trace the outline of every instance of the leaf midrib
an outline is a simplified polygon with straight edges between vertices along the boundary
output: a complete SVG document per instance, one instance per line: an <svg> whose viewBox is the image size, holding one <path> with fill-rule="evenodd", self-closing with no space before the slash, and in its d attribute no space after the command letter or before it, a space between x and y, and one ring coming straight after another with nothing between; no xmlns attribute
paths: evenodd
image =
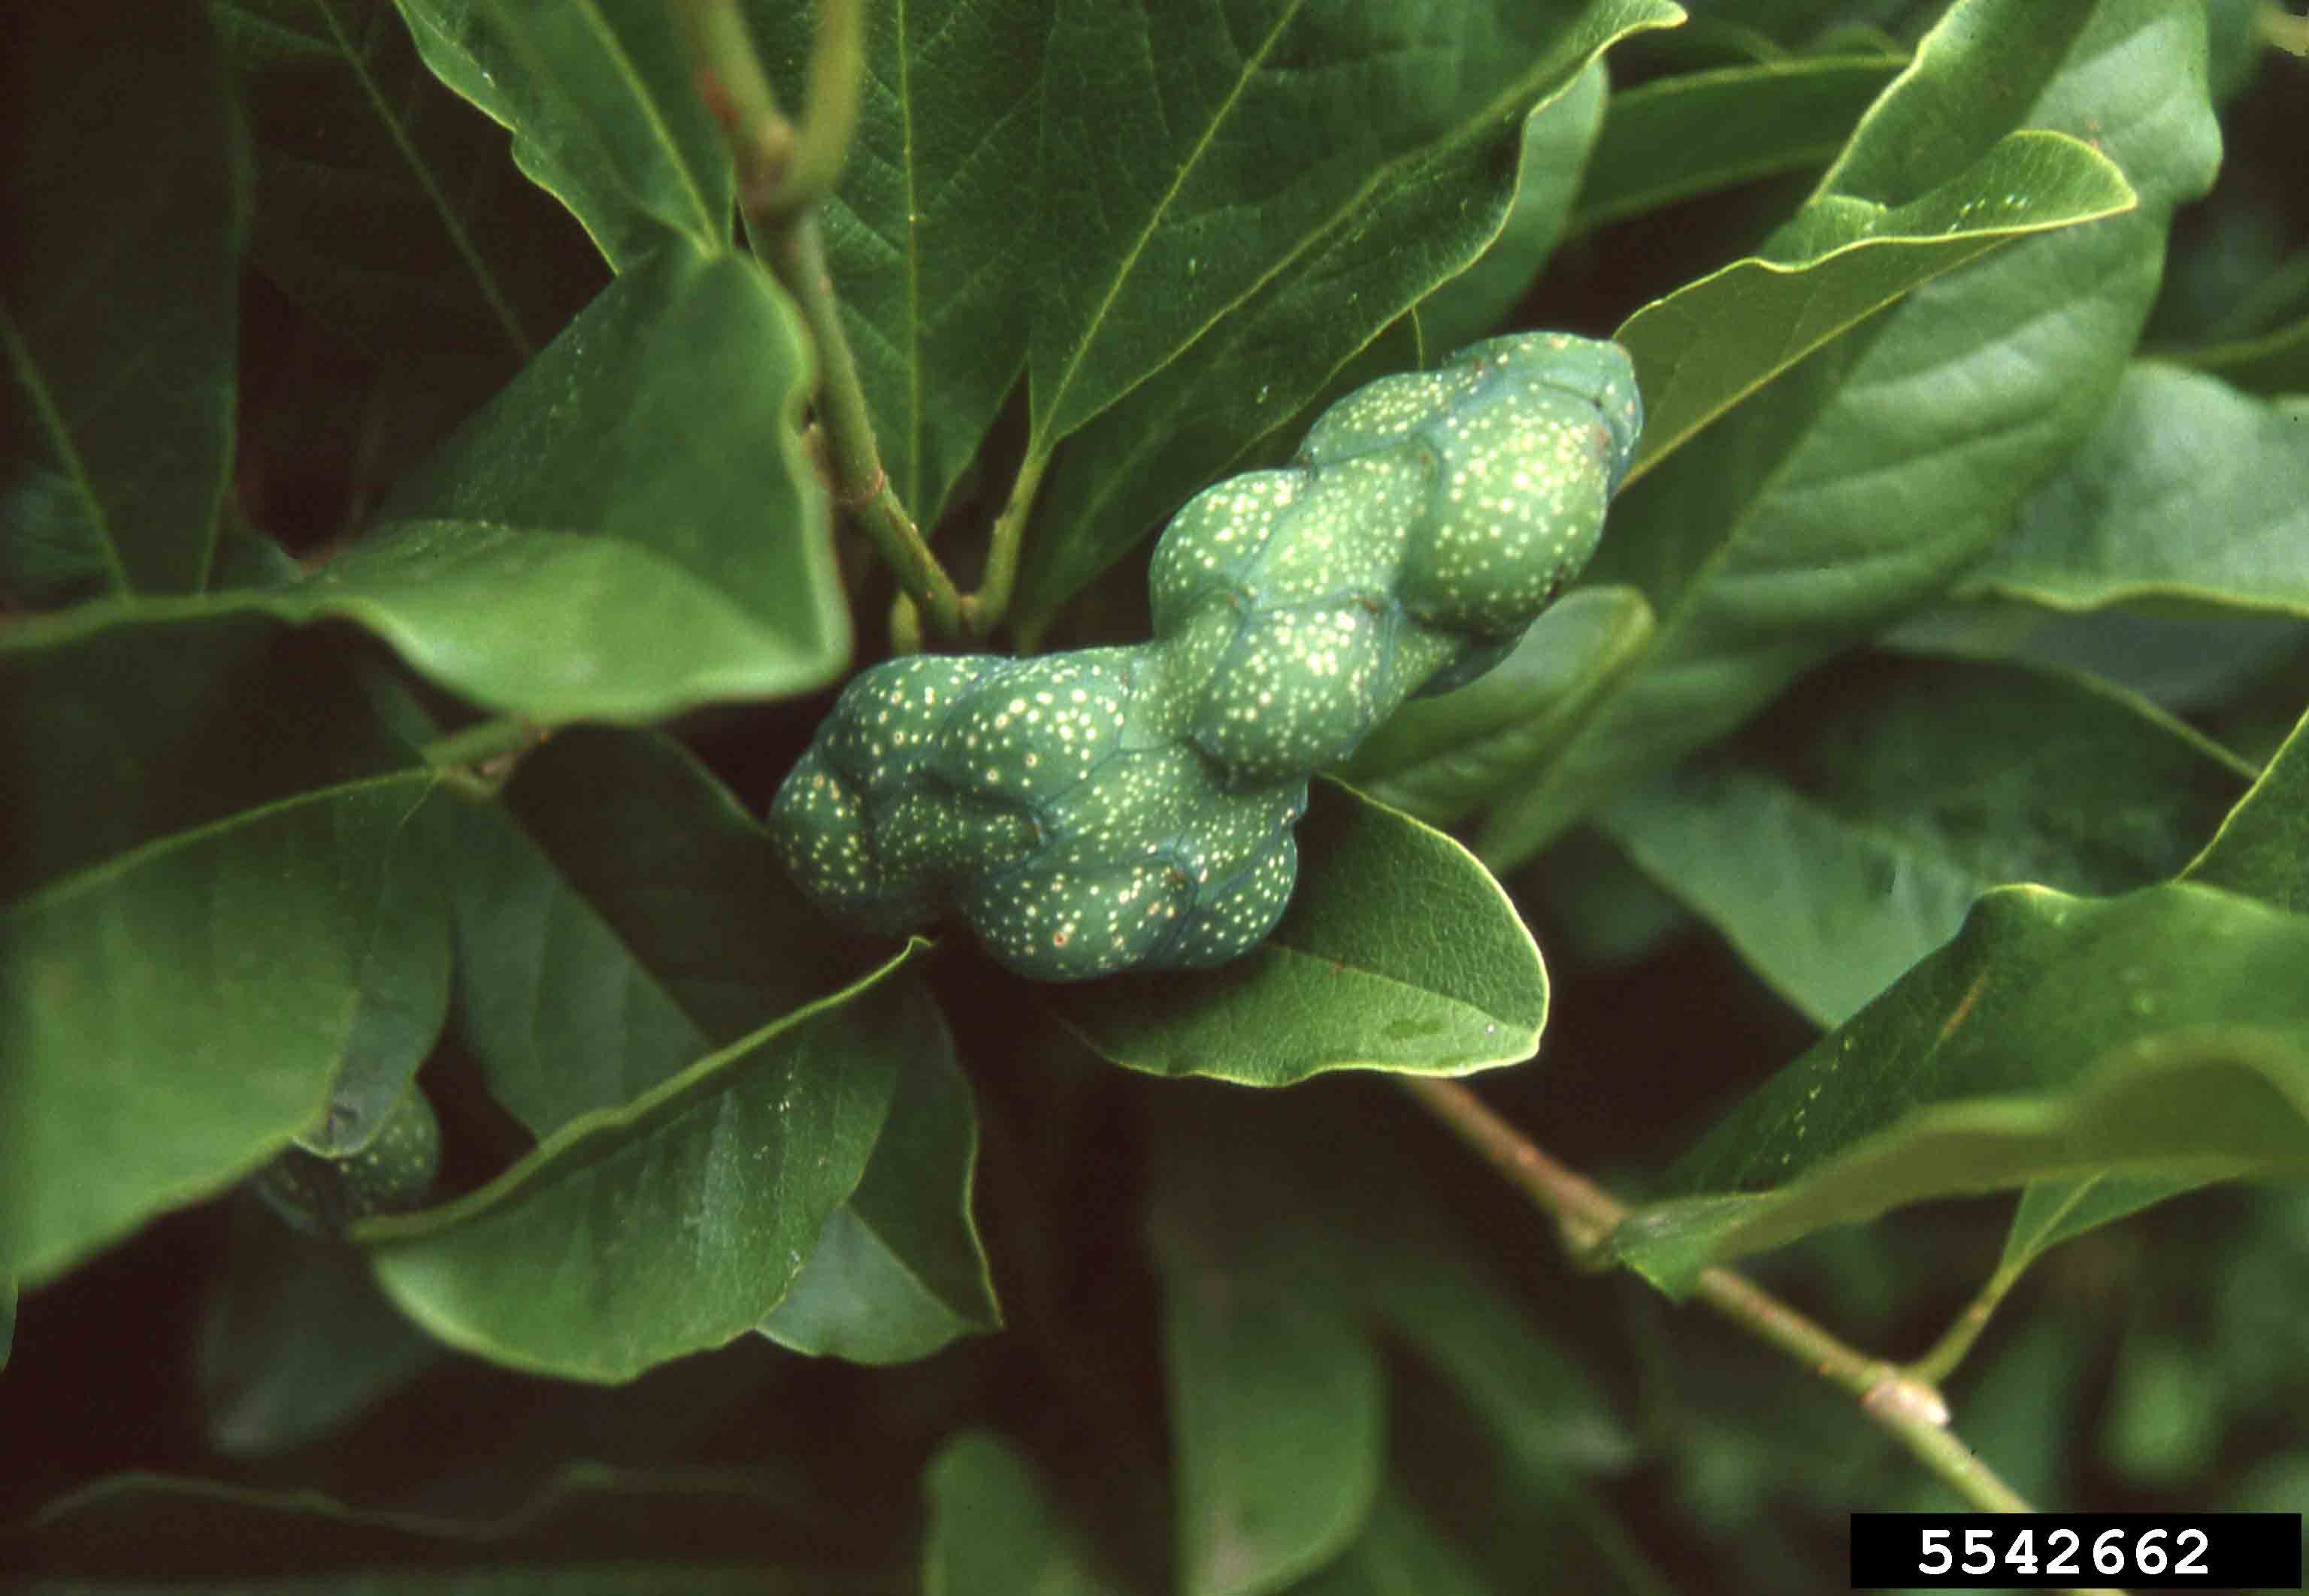
<svg viewBox="0 0 2309 1596"><path fill-rule="evenodd" d="M1188 180L1237 106L1253 76L1271 54L1278 39L1304 7L1305 0L1292 0L1233 80L1221 104L1206 120L1187 158L1180 162L1169 186L1148 212L1146 221L1110 278L1104 292L1077 338L1068 359L1053 383L1051 394L1029 450L1029 458L1046 457L1057 440L1050 436L1050 418L1055 415L1128 280ZM1154 20L1142 11L1143 24Z"/></svg>
<svg viewBox="0 0 2309 1596"><path fill-rule="evenodd" d="M314 0L347 67L353 73L366 99L387 130L409 170L431 201L455 249L521 358L526 363L537 352L446 194L437 183L429 163L425 160L338 18L335 0Z"/></svg>

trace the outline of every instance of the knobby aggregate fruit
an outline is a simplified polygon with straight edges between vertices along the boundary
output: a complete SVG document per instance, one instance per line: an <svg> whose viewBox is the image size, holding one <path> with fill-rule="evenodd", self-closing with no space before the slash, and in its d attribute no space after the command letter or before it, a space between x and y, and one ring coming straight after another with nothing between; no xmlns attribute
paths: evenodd
<svg viewBox="0 0 2309 1596"><path fill-rule="evenodd" d="M1591 556L1642 422L1629 358L1616 344L1533 332L1478 342L1438 370L1380 378L1327 408L1288 466L1222 480L1184 505L1158 540L1150 567L1153 641L1032 658L915 655L877 665L851 681L772 804L771 824L787 869L824 912L860 929L900 934L958 911L992 957L1022 975L1050 981L1225 963L1267 936L1288 902L1297 870L1294 835L1312 773L1341 760L1410 696L1462 686L1496 664Z"/></svg>
<svg viewBox="0 0 2309 1596"><path fill-rule="evenodd" d="M437 1116L422 1090L411 1082L393 1102L374 1135L359 1151L340 1157L324 1156L296 1146L286 1149L255 1174L254 1186L269 1205L294 1228L313 1234L334 1237L362 1218L421 1207L435 1184L441 1160L441 1130Z"/></svg>

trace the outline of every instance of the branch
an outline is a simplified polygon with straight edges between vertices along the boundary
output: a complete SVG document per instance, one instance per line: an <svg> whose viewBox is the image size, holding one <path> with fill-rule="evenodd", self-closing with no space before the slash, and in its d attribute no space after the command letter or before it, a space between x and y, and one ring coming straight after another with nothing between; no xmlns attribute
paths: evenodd
<svg viewBox="0 0 2309 1596"><path fill-rule="evenodd" d="M827 268L816 206L832 192L855 127L864 65L860 0L823 0L811 66L809 108L799 130L782 115L736 0L672 0L696 60L700 97L721 127L736 170L739 203L750 247L793 299L808 328L818 365L817 406L835 504L860 524L906 592L947 636L964 632L966 602L929 547L892 487L878 455L870 416Z"/></svg>
<svg viewBox="0 0 2309 1596"><path fill-rule="evenodd" d="M1728 1268L1714 1267L1700 1273L1694 1293L1725 1316L1853 1395L1866 1416L1898 1439L1952 1491L1979 1509L2006 1514L2034 1511L1950 1431L1948 1408L1935 1387L1890 1363L1864 1354ZM1397 1077L1413 1097L1556 1221L1575 1255L1591 1251L1625 1216L1626 1209L1592 1182L1555 1160L1462 1084L1431 1078Z"/></svg>

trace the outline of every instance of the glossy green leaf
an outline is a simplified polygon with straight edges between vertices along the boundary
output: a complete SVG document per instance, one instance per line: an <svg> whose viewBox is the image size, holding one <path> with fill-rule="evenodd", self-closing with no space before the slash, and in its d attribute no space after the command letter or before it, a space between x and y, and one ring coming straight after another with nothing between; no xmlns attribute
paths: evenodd
<svg viewBox="0 0 2309 1596"><path fill-rule="evenodd" d="M501 129L436 80L417 56L408 28L390 0L217 0L212 7L228 55L242 68L247 85L257 194L249 243L251 263L305 309L382 366L422 361L429 372L456 371L482 399L544 345L585 296L558 265L571 220L512 164Z"/></svg>
<svg viewBox="0 0 2309 1596"><path fill-rule="evenodd" d="M244 1198L233 1215L224 1264L209 1302L197 1348L197 1376L211 1443L226 1456L262 1458L322 1438L442 1359L441 1349L385 1299L358 1250L296 1234L252 1199Z"/></svg>
<svg viewBox="0 0 2309 1596"><path fill-rule="evenodd" d="M0 977L5 1054L33 1066L20 1083L10 1140L24 1195L10 1239L16 1269L33 1281L52 1274L158 1211L206 1195L251 1169L319 1119L356 1022L364 966L396 851L427 829L417 817L436 794L436 778L420 772L318 788L60 879L0 912L9 952Z"/></svg>
<svg viewBox="0 0 2309 1596"><path fill-rule="evenodd" d="M2309 617L2309 401L2260 401L2216 377L2138 361L2128 371L2097 430L2026 505L2018 522L1959 590L1966 595L2011 599L2067 610L2162 599Z"/></svg>
<svg viewBox="0 0 2309 1596"><path fill-rule="evenodd" d="M1426 341L1418 306L1392 321L1342 366L1293 415L1276 423L1232 465L1240 471L1284 464L1297 450L1314 421L1329 407L1359 388L1382 377L1423 367L1432 346ZM1070 450L1061 455L1060 479L1067 475L1076 453Z"/></svg>
<svg viewBox="0 0 2309 1596"><path fill-rule="evenodd" d="M901 500L922 526L935 525L1023 368L1029 302L1021 287L1037 265L1035 230L1019 224L1018 206L1031 202L1039 157L1042 56L1055 0L913 0L866 6L865 72L859 124L836 193L823 208L826 250L884 467ZM788 106L806 103L805 73L817 8L775 0L744 0Z"/></svg>
<svg viewBox="0 0 2309 1596"><path fill-rule="evenodd" d="M1502 60L1479 60L1499 5L1465 6L1430 21L1428 30L1449 37L1382 50L1381 36L1414 23L1341 3L1288 8L1267 3L1283 33L1270 43L1290 69L1252 63L1248 82L1187 173L1149 169L1129 179L1132 193L1176 180L1105 303L1069 350L1076 362L1053 376L1043 321L1030 363L1036 421L1029 456L1077 432L1051 473L1019 578L1017 623L1031 636L1071 597L1282 421L1296 416L1371 340L1483 254L1508 220L1523 143L1512 116L1568 90L1586 64L1615 39L1679 14L1663 0L1549 0L1510 25L1541 40ZM1412 77L1405 125L1375 128L1353 70L1311 71L1306 52L1380 53L1362 68L1380 78ZM1340 166L1342 148L1368 149L1373 138L1398 140L1353 200L1317 211L1308 203L1366 173ZM1114 194L1068 201L1094 207L1097 217L1060 219L1058 247L1104 253L1123 242L1077 236L1116 220ZM1272 162L1322 136L1327 141L1284 189L1260 177ZM1465 56L1458 85L1449 95L1417 74ZM1256 206L1250 229L1200 213L1218 205ZM1152 56L1163 73L1188 71L1193 55ZM1304 115L1350 124L1324 135ZM1235 146L1244 140L1276 142L1255 156ZM1091 408L1082 397L1101 383L1113 387ZM1082 178L1045 174L1046 193ZM1040 299L1036 315L1072 314ZM1153 144L1129 151L1132 162L1152 159ZM1111 66L1138 75L1146 61Z"/></svg>
<svg viewBox="0 0 2309 1596"><path fill-rule="evenodd" d="M0 852L0 902L17 899L79 874L95 875L169 839L215 832L313 789L411 772L416 756L382 724L361 680L325 640L256 615L165 618L159 601L145 608L87 606L65 615L22 622L0 632L0 744L30 755L0 762L0 812L8 815L8 846Z"/></svg>
<svg viewBox="0 0 2309 1596"><path fill-rule="evenodd" d="M324 1116L298 1134L296 1144L308 1152L333 1159L349 1158L370 1147L383 1132L441 1033L450 1004L451 925L445 863L437 845L399 850L379 883L371 915L370 940L359 964L350 1022ZM445 838L447 827L436 817L435 838Z"/></svg>
<svg viewBox="0 0 2309 1596"><path fill-rule="evenodd" d="M899 973L906 953L865 980L707 1057L621 1108L589 1113L566 1124L503 1176L467 1197L411 1216L366 1221L354 1234L369 1247L380 1281L402 1309L449 1344L513 1367L602 1383L620 1383L675 1357L722 1345L757 1326L801 1274L808 1249L862 1177L908 1055L942 1046L942 1021L911 976Z"/></svg>
<svg viewBox="0 0 2309 1596"><path fill-rule="evenodd" d="M460 825L458 1031L493 1093L536 1135L548 1136L580 1115L616 1108L765 1024L845 985L870 965L866 951L829 935L784 875L764 828L679 745L660 735L576 727L527 755L494 807L466 811Z"/></svg>
<svg viewBox="0 0 2309 1596"><path fill-rule="evenodd" d="M2203 1184L2193 1179L2093 1176L2073 1180L2036 1182L2023 1192L2008 1232L1998 1270L2000 1275L2016 1275L2049 1248L2101 1226L2116 1221Z"/></svg>
<svg viewBox="0 0 2309 1596"><path fill-rule="evenodd" d="M2245 392L2270 397L2309 393L2309 315L2288 325L2256 338L2186 351L2177 357L2192 367L2212 375Z"/></svg>
<svg viewBox="0 0 2309 1596"><path fill-rule="evenodd" d="M1469 1234L1465 1216L1431 1195L1432 1172L1405 1153L1403 1128L1364 1097L1336 1089L1314 1102L1285 1098L1232 1106L1225 1116L1189 1118L1163 1146L1162 1213L1225 1259L1233 1275L1290 1281L1351 1311L1365 1324L1402 1342L1457 1395L1504 1455L1535 1478L1562 1480L1632 1463L1637 1445L1602 1388L1535 1325Z"/></svg>
<svg viewBox="0 0 2309 1596"><path fill-rule="evenodd" d="M391 496L376 531L300 584L220 595L200 608L255 609L297 621L342 617L376 631L433 680L498 710L543 722L578 719L646 722L713 699L792 695L831 680L849 657L849 621L826 536L824 494L801 453L799 433L807 358L794 315L756 266L733 255L712 262L675 247L618 281Z"/></svg>
<svg viewBox="0 0 2309 1596"><path fill-rule="evenodd" d="M1596 816L1597 825L1665 890L1717 927L1748 963L1794 1006L1825 1027L1840 1023L1957 930L1974 899L1994 884L2028 880L2078 893L2114 894L2175 876L2212 833L2253 778L2249 766L2138 700L2087 680L2000 665L1864 658L1830 668L1792 692L1734 750L1617 800Z"/></svg>
<svg viewBox="0 0 2309 1596"><path fill-rule="evenodd" d="M206 582L231 457L239 263L245 228L246 157L204 13L187 0L158 0L125 13L77 6L35 6L13 19L0 87L13 116L0 175L0 352L5 362L7 402L0 407L0 600L46 607L99 595L195 591Z"/></svg>
<svg viewBox="0 0 2309 1596"><path fill-rule="evenodd" d="M1483 1252L1461 1212L1435 1200L1430 1174L1405 1154L1397 1131L1366 1111L1353 1116L1352 1130L1300 1143L1302 1161L1314 1161L1325 1223L1311 1229L1335 1255L1354 1300L1449 1385L1512 1464L1535 1480L1568 1486L1580 1477L1621 1470L1636 1462L1639 1445L1603 1384L1543 1330ZM1276 1228L1279 1245L1299 1251L1301 1229ZM1278 1203L1274 1212L1298 1220L1295 1204Z"/></svg>
<svg viewBox="0 0 2309 1596"><path fill-rule="evenodd" d="M2297 914L2309 914L2309 717L2304 717L2206 848L2185 871L2187 878L2251 896Z"/></svg>
<svg viewBox="0 0 2309 1596"><path fill-rule="evenodd" d="M784 1493L750 1477L697 1470L668 1476L572 1464L501 1516L479 1520L352 1506L313 1490L270 1490L141 1472L107 1476L48 1505L28 1522L0 1528L0 1562L13 1573L43 1574L65 1590L165 1589L182 1592L295 1592L385 1596L395 1591L519 1596L568 1591L610 1596L672 1596L691 1592L892 1596L897 1583Z"/></svg>
<svg viewBox="0 0 2309 1596"><path fill-rule="evenodd" d="M1736 727L1793 677L1941 591L1986 548L2026 496L2096 425L2154 298L2171 208L2210 183L2218 147L2203 81L2203 16L2198 0L1959 0L1854 134L1794 246L1810 254L1834 227L1875 219L1976 167L2036 151L2076 174L2072 147L2032 137L1992 156L2000 139L2028 126L2088 138L2123 171L2140 204L2123 215L2018 240L1923 286L1810 354L1621 493L1589 579L1639 587L1659 618L1651 643L1555 749L1538 782L1492 814L1478 848L1499 868L1511 868L1602 800ZM1732 392L1699 383L1669 394L1653 366L1647 403L1664 413L1646 439L1654 451ZM1830 264L1898 254L1901 246L1859 246L1829 256ZM1761 352L1751 327L1716 324L1725 346ZM1767 331L1774 347L1810 323L1802 315ZM1752 264L1710 281L1728 284L1766 272Z"/></svg>
<svg viewBox="0 0 2309 1596"><path fill-rule="evenodd" d="M1455 1216L1401 1195L1416 1189L1416 1176L1407 1169L1393 1192L1412 1212L1405 1222L1365 1231L1348 1245L1369 1239L1374 1250L1357 1264L1362 1296L1389 1333L1399 1336L1451 1386L1506 1454L1543 1479L1625 1469L1637 1460L1638 1445L1597 1382L1533 1324L1529 1316L1471 1254Z"/></svg>
<svg viewBox="0 0 2309 1596"><path fill-rule="evenodd" d="M1613 1252L1666 1290L1681 1292L1707 1264L1784 1244L1827 1226L1863 1221L1907 1202L2093 1175L2192 1181L2261 1173L2309 1173L2309 991L2293 975L2309 955L2309 921L2228 893L2178 883L2111 900L2079 899L2036 886L2002 887L1981 899L1958 937L1755 1093L1677 1168L1677 1186L1695 1195L1639 1208L1611 1238Z"/></svg>
<svg viewBox="0 0 2309 1596"><path fill-rule="evenodd" d="M867 1364L889 1364L928 1357L961 1335L997 1331L1002 1319L971 1211L978 1128L969 1088L955 1058L951 1039L939 1035L939 1046L907 1055L890 1110L864 1175L846 1202L829 1217L798 1281L758 1326L768 1338L794 1350Z"/></svg>
<svg viewBox="0 0 2309 1596"><path fill-rule="evenodd" d="M348 618L379 634L433 679L486 704L533 720L652 720L712 699L790 695L829 681L848 659L850 625L826 536L824 493L801 453L799 429L807 362L799 323L757 267L734 256L709 262L678 247L617 281L506 390L394 490L377 530L304 582L171 601L141 615L259 611L295 621Z"/></svg>
<svg viewBox="0 0 2309 1596"><path fill-rule="evenodd" d="M980 1592L1015 1592L1025 1596L1095 1596L1112 1588L1095 1574L1032 1463L1004 1438L987 1431L965 1431L947 1441L924 1471L923 1487L930 1513L921 1586L924 1596L977 1596Z"/></svg>
<svg viewBox="0 0 2309 1596"><path fill-rule="evenodd" d="M1164 1334L1173 1442L1181 1590L1192 1596L1245 1596L1276 1591L1335 1557L1359 1532L1378 1492L1384 1427L1382 1376L1377 1350L1351 1316L1317 1290L1294 1290L1289 1279L1236 1270L1179 1237L1157 1238L1165 1279Z"/></svg>
<svg viewBox="0 0 2309 1596"><path fill-rule="evenodd" d="M437 778L385 732L342 665L310 642L261 618L125 621L107 608L14 628L0 643L0 740L31 755L0 766L0 807L11 816L12 848L0 860L0 1048L13 1060L5 1160L18 1186L4 1242L15 1272L38 1281L164 1209L219 1190L319 1124L337 1074L356 1053L405 1073L429 1049L444 901L425 890L437 870Z"/></svg>
<svg viewBox="0 0 2309 1596"><path fill-rule="evenodd" d="M1513 144L1518 117L1545 88L1568 80L1587 56L1630 26L1659 25L1681 14L1664 0L1521 0L1420 13L1330 1L1261 0L1236 8L1117 17L1109 7L1070 0L1059 7L1045 57L1039 231L1029 361L1034 451L1045 452L1162 367L1339 220L1403 185L1405 172L1442 145L1486 133ZM1371 317L1371 331L1391 319L1400 304Z"/></svg>
<svg viewBox="0 0 2309 1596"><path fill-rule="evenodd" d="M1474 263L1430 294L1418 306L1423 334L1440 355L1500 331L1508 316L1529 289L1565 232L1571 208L1603 122L1609 80L1602 59L1591 60L1568 89L1526 116L1514 196L1498 235Z"/></svg>
<svg viewBox="0 0 2309 1596"><path fill-rule="evenodd" d="M1647 402L1646 425L1633 471L1637 475L1825 343L1926 282L2020 238L2121 214L2136 203L2121 170L2089 144L2055 131L2023 130L2009 134L1964 169L1917 195L1896 202L1831 188L1816 196L1767 243L1763 254L1734 263L1637 312L1614 334L1634 356Z"/></svg>
<svg viewBox="0 0 2309 1596"><path fill-rule="evenodd" d="M1399 1491L1383 1488L1374 1501L1361 1535L1339 1556L1315 1575L1289 1587L1293 1596L1394 1596L1416 1591L1423 1596L1483 1596L1488 1588L1458 1549L1413 1508Z"/></svg>
<svg viewBox="0 0 2309 1596"><path fill-rule="evenodd" d="M1602 131L1579 189L1571 229L1578 233L1736 183L1829 164L1860 117L1906 63L1901 56L1838 56L1814 58L1786 57L1666 77L1612 95Z"/></svg>
<svg viewBox="0 0 2309 1596"><path fill-rule="evenodd" d="M1341 780L1433 825L1449 824L1502 791L1511 790L1620 668L1637 655L1652 630L1651 608L1639 591L1629 587L1585 587L1573 591L1541 617L1506 660L1474 682L1452 693L1413 700L1375 731L1336 773Z"/></svg>
<svg viewBox="0 0 2309 1596"><path fill-rule="evenodd" d="M1301 876L1291 904L1272 936L1250 954L1214 971L1125 976L1051 990L1053 1012L1093 1048L1123 1065L1164 1075L1200 1074L1251 1085L1284 1086L1331 1069L1362 1067L1456 1075L1532 1057L1547 1015L1547 979L1535 945L1498 884L1451 838L1321 781L1297 833Z"/></svg>
<svg viewBox="0 0 2309 1596"><path fill-rule="evenodd" d="M455 1033L492 1096L533 1134L542 1138L584 1114L615 1108L661 1084L719 1044L671 991L657 950L636 945L595 899L601 889L576 879L509 815L479 809L459 811L457 823ZM725 907L703 923L726 925L732 918ZM773 1001L755 1023L791 1006ZM624 864L620 850L601 857Z"/></svg>
<svg viewBox="0 0 2309 1596"><path fill-rule="evenodd" d="M1486 1461L1557 1491L1575 1488L1580 1475L1626 1465L1636 1446L1600 1389L1542 1333L1475 1248L1464 1215L1431 1196L1431 1172L1405 1153L1403 1131L1364 1094L1335 1088L1311 1098L1239 1102L1223 1115L1183 1111L1160 1141L1154 1235L1172 1295L1200 1289L1199 1311L1242 1326L1239 1345L1253 1359L1270 1333L1286 1338L1292 1316L1305 1316L1318 1326L1295 1397L1302 1417L1264 1420L1272 1428L1325 1436L1358 1419L1362 1402L1323 1388L1347 1330L1385 1333L1403 1343L1473 1416ZM1340 1559L1334 1518L1318 1511L1320 1498L1348 1505L1369 1499L1356 1454L1327 1460L1276 1458L1266 1471L1304 1501L1303 1517L1287 1521L1270 1508L1261 1517L1293 1524L1302 1559L1352 1583L1372 1572L1351 1547ZM1390 1542L1383 1488L1362 1535ZM1229 1390L1223 1364L1204 1400L1216 1411ZM1236 1424L1262 1419L1264 1394L1243 1402ZM1259 1499L1237 1486L1246 1518ZM1257 1387L1289 1390L1279 1374ZM1401 1434L1390 1436L1390 1457L1401 1456ZM1180 1469L1192 1466L1181 1440Z"/></svg>
<svg viewBox="0 0 2309 1596"><path fill-rule="evenodd" d="M667 1081L705 1054L841 986L867 964L864 946L829 933L789 882L761 825L679 746L657 736L573 728L529 755L501 794L501 810L464 815L457 897L461 978L457 1029L492 1091L534 1134L549 1135L582 1114L614 1109ZM762 1328L795 1349L876 1363L926 1356L958 1334L994 1328L999 1322L969 1206L977 1138L973 1104L941 1026L924 1052L904 1057L892 1107L859 1188L826 1222L801 1277Z"/></svg>
<svg viewBox="0 0 2309 1596"><path fill-rule="evenodd" d="M625 272L671 241L712 253L728 249L734 211L734 177L719 133L696 91L690 56L671 7L644 0L592 0L578 5L553 0L396 0L427 65L441 81L513 133L513 153L522 170L570 209L615 270Z"/></svg>

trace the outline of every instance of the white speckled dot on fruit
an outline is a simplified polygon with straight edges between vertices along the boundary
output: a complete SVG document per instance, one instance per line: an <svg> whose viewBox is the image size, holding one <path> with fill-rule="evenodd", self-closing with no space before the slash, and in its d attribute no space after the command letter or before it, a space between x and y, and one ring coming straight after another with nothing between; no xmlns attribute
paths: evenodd
<svg viewBox="0 0 2309 1596"><path fill-rule="evenodd" d="M1558 333L1491 339L1436 371L1381 379L1345 397L1320 418L1290 465L1217 483L1182 507L1157 544L1149 571L1154 641L1020 661L991 656L920 657L885 662L853 679L774 800L769 818L786 868L829 914L876 931L904 930L958 910L998 962L1033 979L1071 981L1132 969L1206 968L1242 955L1270 934L1291 899L1309 775L1343 758L1412 694L1457 687L1489 669L1588 558L1641 427L1640 401L1623 350Z"/></svg>

